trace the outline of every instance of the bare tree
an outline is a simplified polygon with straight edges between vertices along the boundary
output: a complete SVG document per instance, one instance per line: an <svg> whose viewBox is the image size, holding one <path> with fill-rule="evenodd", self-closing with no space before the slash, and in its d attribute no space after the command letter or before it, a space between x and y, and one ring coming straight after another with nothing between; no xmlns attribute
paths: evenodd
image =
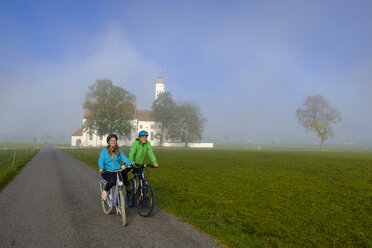
<svg viewBox="0 0 372 248"><path fill-rule="evenodd" d="M324 150L324 141L328 139L334 137L334 133L332 132L331 123L336 123L341 121L341 115L339 111L335 108L331 108L329 102L320 95L310 96L306 98L303 104L304 108L298 108L296 111L296 116L300 124L305 127L308 131L315 132L321 140L320 146L321 150Z"/></svg>

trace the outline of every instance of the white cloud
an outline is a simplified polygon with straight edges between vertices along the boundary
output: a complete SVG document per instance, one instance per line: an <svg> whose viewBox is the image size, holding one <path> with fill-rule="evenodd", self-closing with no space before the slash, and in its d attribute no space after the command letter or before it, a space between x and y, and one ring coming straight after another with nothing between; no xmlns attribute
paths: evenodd
<svg viewBox="0 0 372 248"><path fill-rule="evenodd" d="M84 58L75 58L71 57L65 58L64 62L56 64L47 64L37 59L29 58L31 63L27 66L15 67L1 73L0 113L2 120L0 136L11 136L15 134L19 136L32 135L40 135L44 133L50 133L55 136L63 134L68 138L81 124L83 111L82 104L89 86L100 78L110 78L115 85L121 86L137 96L137 103L139 108L150 109L154 97L155 79L158 74L158 68L154 63L141 57L136 50L128 41L124 33L115 25L109 25L107 30L92 41L90 54Z"/></svg>

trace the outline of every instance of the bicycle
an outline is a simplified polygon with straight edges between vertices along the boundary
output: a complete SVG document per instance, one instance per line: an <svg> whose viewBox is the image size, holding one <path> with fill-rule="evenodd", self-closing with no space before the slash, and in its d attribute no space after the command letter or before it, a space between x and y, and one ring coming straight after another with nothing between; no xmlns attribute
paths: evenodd
<svg viewBox="0 0 372 248"><path fill-rule="evenodd" d="M129 183L130 191L126 193L128 193L129 203L135 201L135 205L139 214L144 217L151 216L152 213L155 207L155 193L151 186L148 184L146 178L145 180L144 168L148 167L153 168L157 168L151 164L136 164L139 168L134 168L132 172L133 177L128 181Z"/></svg>
<svg viewBox="0 0 372 248"><path fill-rule="evenodd" d="M120 172L126 168L126 167L123 168L119 170L111 171L109 172L115 172L117 176L116 185L112 187L108 193L107 198L106 200L101 199L102 206L103 212L107 215L109 215L115 208L117 214L121 215L122 223L123 226L126 226L127 222L126 218L127 204L126 194L124 194L123 183L122 177ZM107 181L103 179L101 179L99 185L100 183L100 188L101 196ZM104 170L105 173L108 170Z"/></svg>

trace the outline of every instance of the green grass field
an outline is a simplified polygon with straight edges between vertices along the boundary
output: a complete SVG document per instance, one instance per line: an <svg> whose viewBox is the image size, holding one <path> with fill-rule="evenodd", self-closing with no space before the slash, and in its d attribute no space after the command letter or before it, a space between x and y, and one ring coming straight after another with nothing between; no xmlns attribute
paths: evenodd
<svg viewBox="0 0 372 248"><path fill-rule="evenodd" d="M372 152L338 151L319 152L315 151L267 151L208 149L166 149L154 148L160 168L146 170L149 183L156 189L157 205L163 209L178 216L183 220L211 235L223 245L230 247L372 247ZM68 152L96 169L99 153L98 149L84 149L80 150L69 150ZM128 154L128 149L124 147L124 152Z"/></svg>
<svg viewBox="0 0 372 248"><path fill-rule="evenodd" d="M25 147L19 144L16 146L22 147L22 150L0 150L0 192L5 186L5 185L9 183L22 169L33 157L33 156L37 154L38 150L28 150L23 148Z"/></svg>
<svg viewBox="0 0 372 248"><path fill-rule="evenodd" d="M39 143L23 142L0 142L0 150L4 150L3 149L7 150L11 149L15 150L32 149L42 149L44 145L43 143Z"/></svg>

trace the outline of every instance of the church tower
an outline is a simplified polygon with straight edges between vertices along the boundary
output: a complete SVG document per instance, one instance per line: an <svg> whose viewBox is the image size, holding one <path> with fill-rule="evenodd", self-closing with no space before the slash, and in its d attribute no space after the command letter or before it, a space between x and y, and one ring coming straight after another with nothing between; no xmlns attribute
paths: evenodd
<svg viewBox="0 0 372 248"><path fill-rule="evenodd" d="M155 83L156 81L155 94L155 98L156 100L159 94L164 92L164 79L161 75L161 72L159 76L159 77L156 78Z"/></svg>

